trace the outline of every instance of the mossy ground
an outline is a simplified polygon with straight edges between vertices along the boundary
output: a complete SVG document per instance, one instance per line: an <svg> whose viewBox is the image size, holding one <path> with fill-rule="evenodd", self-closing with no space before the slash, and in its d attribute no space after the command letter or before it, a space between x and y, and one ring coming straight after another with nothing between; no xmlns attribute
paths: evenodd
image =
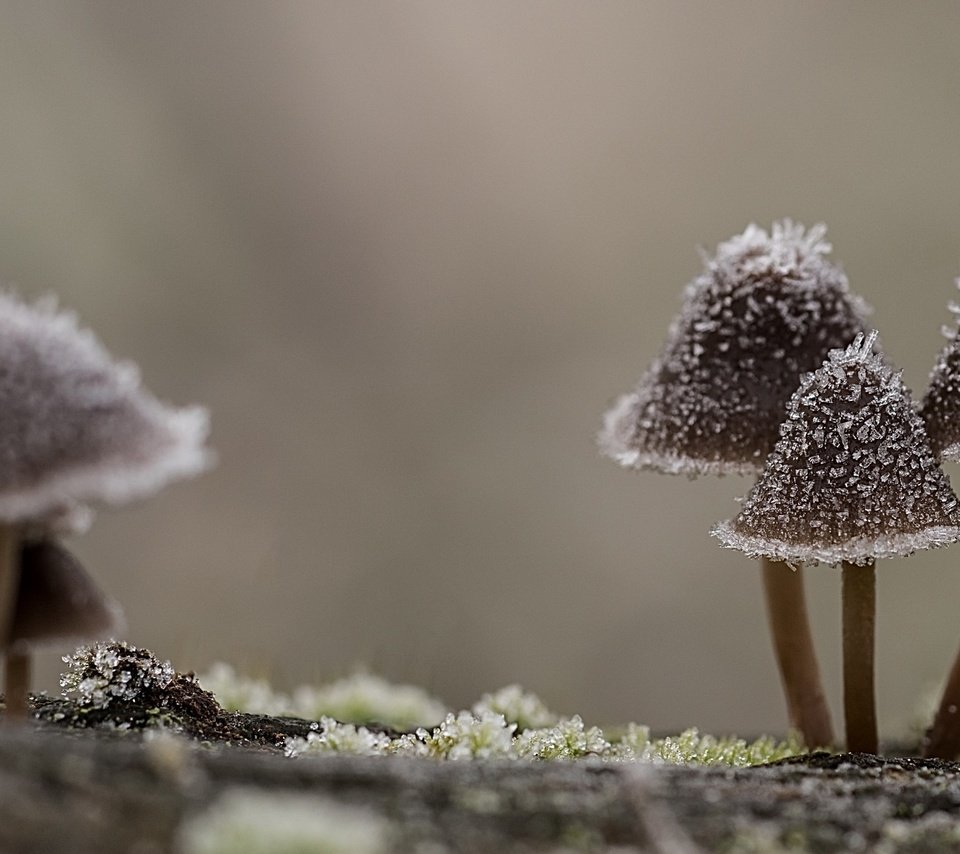
<svg viewBox="0 0 960 854"><path fill-rule="evenodd" d="M661 757L644 760L602 757L602 748L577 759L486 758L464 749L457 756L362 756L328 750L305 750L291 759L289 746L320 735L333 724L288 717L228 711L190 675L174 674L137 692L103 692L105 684L84 671L80 680L101 704L36 696L29 726L0 728L0 851L171 852L194 854L313 851L400 852L677 852L881 851L960 851L960 764L845 754L812 753L753 767L733 767L745 756L743 744L690 736L669 741L679 756L713 764L670 764ZM522 708L539 725L519 732L551 733L547 711L516 691L498 698L509 717ZM394 729L367 729L388 742L402 735Z"/></svg>

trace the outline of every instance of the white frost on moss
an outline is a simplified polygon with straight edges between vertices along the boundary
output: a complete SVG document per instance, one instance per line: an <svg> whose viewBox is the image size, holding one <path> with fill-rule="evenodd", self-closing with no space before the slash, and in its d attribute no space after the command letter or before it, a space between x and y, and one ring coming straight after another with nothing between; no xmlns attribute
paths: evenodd
<svg viewBox="0 0 960 854"><path fill-rule="evenodd" d="M286 755L291 757L336 752L367 755L400 756L440 760L486 759L544 761L592 760L606 762L641 762L659 764L686 764L743 767L767 763L806 752L799 740L793 736L780 743L767 736L750 743L734 737L718 738L689 729L677 736L651 740L647 727L630 723L620 736L608 736L598 727L585 725L579 716L562 719L552 727L530 728L518 733L515 724L507 722L502 715L489 712L478 715L464 711L448 715L443 723L431 731L422 729L393 738L361 728L324 721L322 731L304 738L287 739Z"/></svg>
<svg viewBox="0 0 960 854"><path fill-rule="evenodd" d="M62 660L68 665L67 671L61 676L60 684L65 694L74 694L81 704L96 708L105 708L115 699L131 702L146 689L162 689L167 687L176 675L171 662L157 660L148 650L138 648L123 642L110 641L78 648L73 655L63 656Z"/></svg>
<svg viewBox="0 0 960 854"><path fill-rule="evenodd" d="M484 694L472 708L474 714L478 716L490 712L502 715L507 722L516 724L520 730L551 726L557 723L559 716L547 708L537 695L524 690L520 685L512 684L489 694Z"/></svg>
<svg viewBox="0 0 960 854"><path fill-rule="evenodd" d="M276 691L265 681L240 675L228 664L216 663L198 680L203 688L212 693L225 710L277 716L291 716L314 720L329 717L345 723L360 724L376 724L401 730L436 726L450 710L444 704L418 687L391 683L379 677L361 671L324 686L300 686L290 695Z"/></svg>
<svg viewBox="0 0 960 854"><path fill-rule="evenodd" d="M389 827L374 811L344 805L330 799L282 794L236 788L225 793L211 807L187 820L179 830L176 851L180 854L347 854L380 854L389 850Z"/></svg>
<svg viewBox="0 0 960 854"><path fill-rule="evenodd" d="M424 692L409 686L394 686L377 677L360 673L326 687L298 689L292 698L273 691L265 681L240 677L230 666L220 663L199 679L202 686L213 693L226 710L301 717L316 721L316 731L303 738L288 738L285 752L288 757L335 754L417 757L438 760L583 760L685 764L717 764L739 766L761 764L805 752L802 743L794 736L781 743L766 737L751 743L735 738L716 738L691 729L676 736L652 740L648 728L632 723L608 734L598 727L585 725L580 716L562 718L550 710L538 696L514 684L484 695L468 710L452 713ZM391 736L373 724L407 732Z"/></svg>
<svg viewBox="0 0 960 854"><path fill-rule="evenodd" d="M434 726L443 719L449 710L444 704L418 687L391 683L380 677L363 672L359 672L322 687L301 686L293 692L291 709L295 716L310 719L327 716L357 724L379 724L397 729L411 729L418 726Z"/></svg>
<svg viewBox="0 0 960 854"><path fill-rule="evenodd" d="M342 753L356 755L374 755L383 754L390 747L391 739L385 734L372 731L364 727L341 723L329 717L323 717L318 723L318 731L310 734L305 738L288 738L284 754L291 757L313 753Z"/></svg>
<svg viewBox="0 0 960 854"><path fill-rule="evenodd" d="M526 730L517 737L516 753L520 758L541 760L574 759L589 757L602 757L611 753L612 745L605 738L601 729L597 727L586 728L580 716L576 715L571 718L561 720L552 727Z"/></svg>
<svg viewBox="0 0 960 854"><path fill-rule="evenodd" d="M239 675L231 665L218 661L204 674L197 679L201 687L214 695L221 707L227 711L275 716L292 715L291 700L281 693L275 691L266 680Z"/></svg>

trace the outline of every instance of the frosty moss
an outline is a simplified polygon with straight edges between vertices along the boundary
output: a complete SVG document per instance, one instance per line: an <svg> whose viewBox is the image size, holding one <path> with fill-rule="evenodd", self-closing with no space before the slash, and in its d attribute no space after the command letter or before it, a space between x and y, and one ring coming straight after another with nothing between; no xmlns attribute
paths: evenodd
<svg viewBox="0 0 960 854"><path fill-rule="evenodd" d="M389 827L375 812L358 807L347 806L325 798L268 793L261 790L236 788L223 795L210 807L194 815L184 822L178 834L177 854L301 854L306 851L327 854L385 854L389 849Z"/></svg>
<svg viewBox="0 0 960 854"><path fill-rule="evenodd" d="M418 687L391 683L381 677L362 672L358 672L323 686L300 686L290 695L274 690L266 681L243 676L227 664L217 663L198 679L202 686L213 693L223 709L278 716L291 716L317 720L325 717L352 724L377 724L400 730L411 729L421 726L433 726L443 720L448 711L445 705Z"/></svg>
<svg viewBox="0 0 960 854"><path fill-rule="evenodd" d="M146 693L164 691L177 676L170 661L159 661L148 651L124 643L110 642L79 648L74 654L63 658L69 669L61 676L60 684L65 693L75 695L82 705L97 708L105 708L116 700L131 702Z"/></svg>

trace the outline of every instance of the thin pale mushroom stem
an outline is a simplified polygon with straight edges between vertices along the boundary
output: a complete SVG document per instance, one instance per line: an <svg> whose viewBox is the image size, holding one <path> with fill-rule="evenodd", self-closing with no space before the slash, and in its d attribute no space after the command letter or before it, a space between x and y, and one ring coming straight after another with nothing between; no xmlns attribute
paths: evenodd
<svg viewBox="0 0 960 854"><path fill-rule="evenodd" d="M875 568L873 563L863 566L842 562L842 631L844 703L847 751L877 754L878 748L878 734L875 703L874 666L875 610L876 591Z"/></svg>
<svg viewBox="0 0 960 854"><path fill-rule="evenodd" d="M16 527L7 523L0 523L0 638L4 639L4 648L9 642L13 623L16 600L19 584L20 569L19 565L20 541L19 532ZM4 720L22 719L26 714L25 697L22 708L17 708L17 698L9 693L10 661L11 655L8 649L4 649L6 660L5 689L5 711Z"/></svg>
<svg viewBox="0 0 960 854"><path fill-rule="evenodd" d="M960 754L960 652L958 652L949 675L931 729L923 742L923 757L953 760Z"/></svg>
<svg viewBox="0 0 960 854"><path fill-rule="evenodd" d="M808 617L802 568L792 569L785 564L768 558L762 558L762 574L768 621L778 668L786 699L791 726L798 730L809 748L828 747L834 743L833 729L821 679Z"/></svg>

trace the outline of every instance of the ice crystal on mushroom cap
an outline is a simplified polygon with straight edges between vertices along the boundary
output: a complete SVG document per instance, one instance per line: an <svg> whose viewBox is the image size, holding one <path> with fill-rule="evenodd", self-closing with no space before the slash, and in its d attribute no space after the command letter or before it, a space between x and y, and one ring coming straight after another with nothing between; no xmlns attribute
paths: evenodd
<svg viewBox="0 0 960 854"><path fill-rule="evenodd" d="M875 558L905 556L917 550L947 544L960 539L960 510L955 496L931 448L920 416L915 412L901 379L872 350L876 332L864 338L861 334L846 350L834 350L820 369L806 376L789 402L781 436L760 477L735 520L718 525L713 532L726 547L739 549L754 557L764 556L794 564L847 561L861 565Z"/></svg>
<svg viewBox="0 0 960 854"><path fill-rule="evenodd" d="M0 519L7 521L41 521L59 518L91 501L119 502L151 493L173 479L198 473L209 461L203 445L208 431L206 412L198 407L176 410L162 404L141 387L138 371L132 364L114 362L90 330L80 329L73 314L58 311L51 300L30 306L8 294L0 293L0 482Z"/></svg>
<svg viewBox="0 0 960 854"><path fill-rule="evenodd" d="M831 349L846 346L864 327L868 306L850 291L844 272L825 258L832 248L825 240L826 226L804 227L786 220L774 224L770 233L754 225L718 247L715 257L706 261L706 270L687 287L681 313L673 322L665 346L632 394L624 395L608 413L599 439L602 452L626 466L694 475L708 473L757 473L775 444L786 404L802 375L819 367Z"/></svg>
<svg viewBox="0 0 960 854"><path fill-rule="evenodd" d="M960 322L960 306L953 302L949 307L955 319L954 326L943 329L948 342L940 354L932 371L928 388L921 406L921 415L924 420L934 450L947 460L960 461L960 337L957 326ZM960 288L960 278L956 284Z"/></svg>

